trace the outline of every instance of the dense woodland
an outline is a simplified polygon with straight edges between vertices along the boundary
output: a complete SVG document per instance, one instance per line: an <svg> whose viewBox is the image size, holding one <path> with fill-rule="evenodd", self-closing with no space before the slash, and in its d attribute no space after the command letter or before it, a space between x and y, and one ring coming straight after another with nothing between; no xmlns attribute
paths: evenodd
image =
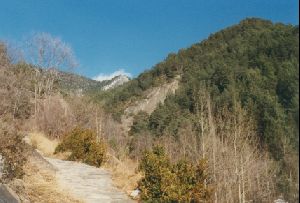
<svg viewBox="0 0 300 203"><path fill-rule="evenodd" d="M271 202L281 195L290 202L299 202L299 164L299 47L299 27L252 18L211 35L205 40L190 47L168 55L166 59L120 87L105 92L96 87L101 84L90 81L82 96L69 93L85 82L81 77L76 84L76 76L69 77L71 82L55 74L48 67L30 65L26 62L12 63L3 44L0 48L1 72L0 78L1 98L0 109L1 141L9 138L11 145L0 144L1 151L11 154L11 147L18 143L18 150L12 154L19 158L20 167L12 170L8 159L7 177L22 176L21 168L25 161L19 154L26 150L17 134L33 127L44 132L50 137L62 138L62 142L57 151L72 151L70 160L80 160L99 167L106 158L105 151L122 161L129 158L140 163L138 169L144 176L138 183L142 200L153 202L161 201L168 202L246 202L251 200L255 202ZM121 117L128 106L145 97L146 91L172 81L179 77L179 86L175 93L170 95L151 114L141 111L133 117L133 125L128 133L122 130ZM38 68L43 68L48 74L41 74ZM101 136L101 144L94 141ZM85 143L80 147L77 143Z"/></svg>
<svg viewBox="0 0 300 203"><path fill-rule="evenodd" d="M215 107L214 113L218 114L219 110L225 107L233 112L235 103L240 103L243 109L247 110L257 121L261 141L268 145L274 157L278 159L282 158L283 144L278 144L282 138L288 136L291 144L298 149L298 133L299 105L298 101L299 65L299 48L298 44L299 28L289 25L278 24L258 19L248 19L243 21L238 25L228 28L210 36L208 39L185 50L181 50L176 54L170 54L165 60L126 85L108 93L112 95L107 102L107 109L123 111L126 104L142 96L142 92L151 87L159 85L165 80L171 80L177 75L182 75L181 86L175 95L171 95L166 102L157 109L149 118L148 128L154 135L159 136L166 132L176 136L181 121L171 120L178 118L169 114L181 115L190 114L186 117L194 116L197 111L197 99L199 93L205 89L209 91ZM122 106L121 110L116 106Z"/></svg>

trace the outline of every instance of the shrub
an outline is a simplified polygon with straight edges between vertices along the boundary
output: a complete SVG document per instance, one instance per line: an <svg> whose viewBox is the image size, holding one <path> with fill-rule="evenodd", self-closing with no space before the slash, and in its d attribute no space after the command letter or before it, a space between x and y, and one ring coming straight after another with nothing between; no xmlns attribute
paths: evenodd
<svg viewBox="0 0 300 203"><path fill-rule="evenodd" d="M3 164L2 173L1 182L7 182L16 178L22 178L24 174L23 167L26 162L27 147L22 139L21 135L6 129L0 129L0 154L2 157Z"/></svg>
<svg viewBox="0 0 300 203"><path fill-rule="evenodd" d="M68 160L79 161L98 167L100 167L105 160L106 158L106 145L103 140L97 140L97 136L96 135L93 131L86 129L75 128L70 132L65 135L62 141L57 147L55 150L55 153L68 151L72 153L68 156Z"/></svg>
<svg viewBox="0 0 300 203"><path fill-rule="evenodd" d="M174 164L171 163L164 150L162 147L156 146L150 151L145 152L140 165L140 170L144 172L144 178L139 183L139 188L141 191L141 199L146 201L155 202L199 202L202 200L209 200L212 192L212 187L207 183L206 167L206 163L204 160L200 160L198 164L194 165L186 161L180 161Z"/></svg>

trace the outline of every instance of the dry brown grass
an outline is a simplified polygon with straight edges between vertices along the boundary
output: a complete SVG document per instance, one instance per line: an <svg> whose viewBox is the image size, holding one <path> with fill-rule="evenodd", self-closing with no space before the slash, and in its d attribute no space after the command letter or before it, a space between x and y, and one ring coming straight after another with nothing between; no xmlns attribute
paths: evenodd
<svg viewBox="0 0 300 203"><path fill-rule="evenodd" d="M138 181L142 178L141 174L137 172L138 163L137 162L130 159L126 159L121 161L119 160L115 157L111 155L108 155L109 160L105 163L104 168L108 170L112 175L113 184L118 188L124 191L128 194L130 194L133 190L137 188Z"/></svg>
<svg viewBox="0 0 300 203"><path fill-rule="evenodd" d="M59 140L57 139L50 139L43 134L44 133L36 132L30 132L32 133L28 133L30 142L32 146L38 150L45 156L54 158L65 159L68 155L68 153L59 153L54 155L55 148L56 148L59 143Z"/></svg>
<svg viewBox="0 0 300 203"><path fill-rule="evenodd" d="M46 156L49 156L53 155L54 152L56 147L58 144L58 140L51 140L48 138L42 133L37 132L33 132L28 134L29 136L30 141L33 147L34 147L39 150L42 154Z"/></svg>

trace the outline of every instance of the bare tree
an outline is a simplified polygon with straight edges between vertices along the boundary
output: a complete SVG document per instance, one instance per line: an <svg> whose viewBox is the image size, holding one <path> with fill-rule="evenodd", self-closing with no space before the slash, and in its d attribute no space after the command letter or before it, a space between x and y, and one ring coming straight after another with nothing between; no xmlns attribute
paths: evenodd
<svg viewBox="0 0 300 203"><path fill-rule="evenodd" d="M55 79L57 79L58 75L57 69L64 70L69 70L74 68L77 66L77 62L71 47L60 39L59 37L55 37L47 33L33 33L26 42L24 54L28 62L36 66L35 83L35 118L38 112L38 99L43 91L47 97L51 93ZM49 106L49 99L47 106ZM41 71L44 70L44 72Z"/></svg>
<svg viewBox="0 0 300 203"><path fill-rule="evenodd" d="M55 37L47 33L34 33L29 39L26 46L28 50L28 54L27 58L29 59L31 63L39 67L46 69L70 69L75 67L78 65L75 57L71 47L60 39L59 37Z"/></svg>
<svg viewBox="0 0 300 203"><path fill-rule="evenodd" d="M256 124L242 107L237 103L233 112L227 107L216 107L212 102L205 84L201 84L198 90L195 87L195 92L193 93L195 118L197 122L197 130L189 125L183 125L179 131L179 140L172 140L170 136L166 135L158 142L164 144L171 159L176 159L181 156L194 161L200 158L208 160L208 166L210 175L205 182L215 184L213 202L236 202L243 203L251 201L258 202L271 202L275 194L275 187L274 177L276 169L273 162L264 151L259 148L259 143L257 139Z"/></svg>

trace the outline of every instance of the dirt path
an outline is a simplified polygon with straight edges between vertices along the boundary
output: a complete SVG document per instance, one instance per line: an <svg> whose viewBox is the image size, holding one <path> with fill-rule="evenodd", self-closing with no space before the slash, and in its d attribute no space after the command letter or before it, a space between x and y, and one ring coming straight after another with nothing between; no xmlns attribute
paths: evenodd
<svg viewBox="0 0 300 203"><path fill-rule="evenodd" d="M134 202L124 193L113 186L111 174L106 170L102 168L98 168L81 163L72 161L67 161L52 157L51 157L58 142L50 140L42 134L36 133L29 133L29 136L24 140L29 144L35 143L37 150L35 150L35 156L33 156L32 161L38 167L40 171L46 171L53 174L57 187L63 190L62 193L84 202L91 203L108 203L123 202L121 203Z"/></svg>
<svg viewBox="0 0 300 203"><path fill-rule="evenodd" d="M57 159L44 157L56 170L56 176L58 183L62 188L66 188L72 196L76 198L81 199L85 202L90 203L110 203L121 202L134 202L128 198L126 194L113 187L111 177L109 173L105 170L100 168L96 168L85 164L71 161L65 161Z"/></svg>

